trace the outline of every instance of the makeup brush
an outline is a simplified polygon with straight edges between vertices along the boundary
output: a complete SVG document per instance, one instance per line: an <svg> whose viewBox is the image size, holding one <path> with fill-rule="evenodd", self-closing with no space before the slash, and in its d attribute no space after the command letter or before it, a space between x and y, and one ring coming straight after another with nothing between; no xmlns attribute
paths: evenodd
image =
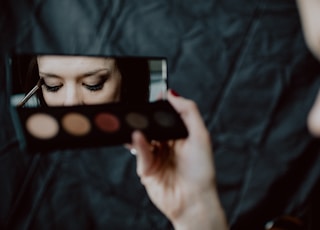
<svg viewBox="0 0 320 230"><path fill-rule="evenodd" d="M36 85L29 91L26 95L17 105L17 107L21 107L25 105L28 100L40 89L43 84L43 80L44 79L40 78Z"/></svg>

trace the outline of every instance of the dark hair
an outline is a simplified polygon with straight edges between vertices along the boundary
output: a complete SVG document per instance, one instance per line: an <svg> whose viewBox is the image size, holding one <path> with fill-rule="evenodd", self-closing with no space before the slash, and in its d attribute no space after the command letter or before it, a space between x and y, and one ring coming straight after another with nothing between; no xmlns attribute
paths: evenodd
<svg viewBox="0 0 320 230"><path fill-rule="evenodd" d="M140 57L115 57L116 65L120 72L121 76L121 83L120 102L124 104L140 104L145 103L149 101L149 95L150 91L149 87L150 81L150 72L149 67L148 58ZM16 57L15 64L12 68L18 68L20 81L24 85L23 90L26 94L36 85L39 80L39 76L38 67L36 56L25 55L21 56L21 55ZM38 90L36 95L40 106L47 106L42 93L42 90Z"/></svg>

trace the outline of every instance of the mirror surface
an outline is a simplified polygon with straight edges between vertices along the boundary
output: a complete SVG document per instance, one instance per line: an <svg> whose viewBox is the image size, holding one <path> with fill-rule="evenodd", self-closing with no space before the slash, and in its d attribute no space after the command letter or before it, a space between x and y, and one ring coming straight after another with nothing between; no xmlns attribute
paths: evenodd
<svg viewBox="0 0 320 230"><path fill-rule="evenodd" d="M137 104L155 101L159 99L164 99L167 86L167 64L165 58L134 57L92 56L49 55L43 54L39 55L16 55L11 58L12 90L11 105L19 107L66 106L112 103L119 102L126 104Z"/></svg>

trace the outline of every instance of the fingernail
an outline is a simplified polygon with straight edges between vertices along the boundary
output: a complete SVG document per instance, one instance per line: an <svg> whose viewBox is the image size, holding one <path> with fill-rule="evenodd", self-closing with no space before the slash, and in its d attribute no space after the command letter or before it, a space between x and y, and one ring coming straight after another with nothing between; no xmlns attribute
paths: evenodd
<svg viewBox="0 0 320 230"><path fill-rule="evenodd" d="M170 91L173 96L178 97L180 96L175 90L171 89Z"/></svg>

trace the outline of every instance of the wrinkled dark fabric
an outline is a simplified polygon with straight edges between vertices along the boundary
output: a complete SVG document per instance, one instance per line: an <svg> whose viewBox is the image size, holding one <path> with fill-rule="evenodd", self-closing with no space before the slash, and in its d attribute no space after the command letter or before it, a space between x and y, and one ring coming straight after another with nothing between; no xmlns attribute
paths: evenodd
<svg viewBox="0 0 320 230"><path fill-rule="evenodd" d="M59 151L46 155L30 155L19 148L20 139L15 127L16 118L10 114L9 99L10 94L6 78L7 55L14 53L51 53L113 55L164 56L168 61L169 85L182 95L196 101L212 136L219 192L231 229L263 229L266 222L282 215L293 215L302 218L309 229L319 229L317 222L319 211L318 185L320 170L319 143L308 134L305 121L320 84L320 66L307 49L303 37L295 2L290 0L246 0L154 1L138 0L122 1L50 0L8 1L0 2L1 57L0 94L0 229L171 229L171 224L150 202L135 173L135 159L122 147Z"/></svg>

